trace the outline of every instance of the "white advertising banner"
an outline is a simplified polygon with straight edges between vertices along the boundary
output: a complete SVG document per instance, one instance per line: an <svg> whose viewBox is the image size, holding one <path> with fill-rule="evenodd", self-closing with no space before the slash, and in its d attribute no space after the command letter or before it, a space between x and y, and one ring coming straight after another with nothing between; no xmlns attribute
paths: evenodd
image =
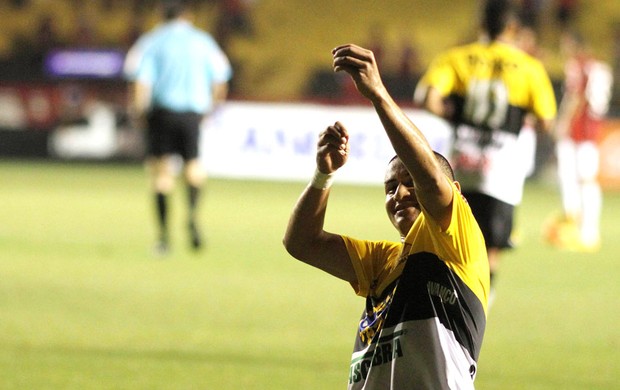
<svg viewBox="0 0 620 390"><path fill-rule="evenodd" d="M386 165L395 153L372 106L336 106L312 104L260 103L228 101L204 122L201 143L201 157L209 175L215 177L279 180L309 180L314 171L316 147L319 133L338 120L350 131L350 157L348 162L337 174L337 181L361 184L382 184ZM423 132L435 150L445 155L449 150L452 132L447 122L422 110L405 110L407 114Z"/></svg>

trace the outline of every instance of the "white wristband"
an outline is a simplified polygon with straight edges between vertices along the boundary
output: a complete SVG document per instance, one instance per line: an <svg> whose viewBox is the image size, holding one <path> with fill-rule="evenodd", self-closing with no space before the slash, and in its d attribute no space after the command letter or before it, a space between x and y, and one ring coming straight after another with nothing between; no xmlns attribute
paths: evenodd
<svg viewBox="0 0 620 390"><path fill-rule="evenodd" d="M331 187L334 179L334 173L327 174L323 173L317 168L312 179L311 184L310 182L311 187L322 190L325 190Z"/></svg>

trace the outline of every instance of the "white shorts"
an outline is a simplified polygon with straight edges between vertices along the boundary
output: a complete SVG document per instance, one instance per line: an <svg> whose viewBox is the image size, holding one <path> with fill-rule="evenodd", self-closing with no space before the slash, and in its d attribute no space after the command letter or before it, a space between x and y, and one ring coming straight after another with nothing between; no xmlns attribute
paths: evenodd
<svg viewBox="0 0 620 390"><path fill-rule="evenodd" d="M596 180L599 170L599 151L597 146L594 141L589 141L576 143L568 138L558 141L556 148L558 161L558 168L561 175L575 176L579 181Z"/></svg>

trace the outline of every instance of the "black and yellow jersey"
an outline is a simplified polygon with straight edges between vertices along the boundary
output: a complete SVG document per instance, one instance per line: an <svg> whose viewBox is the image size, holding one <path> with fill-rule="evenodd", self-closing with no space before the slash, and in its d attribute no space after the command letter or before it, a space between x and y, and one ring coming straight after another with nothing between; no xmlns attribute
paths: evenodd
<svg viewBox="0 0 620 390"><path fill-rule="evenodd" d="M489 287L489 271L484 239L468 205L457 189L453 187L453 212L449 227L444 231L422 211L403 243L383 241L366 241L343 237L357 276L357 282L353 286L357 294L366 297L366 306L359 325L349 373L349 389L413 389L472 388L485 326Z"/></svg>
<svg viewBox="0 0 620 390"><path fill-rule="evenodd" d="M449 118L455 126L455 136L450 161L463 190L483 193L512 205L520 204L526 172L522 163L524 152L519 141L519 135L524 124L525 117L529 112L542 120L552 121L556 114L556 98L548 75L541 62L518 48L502 42L478 42L451 49L437 57L429 67L416 88L415 99L420 101L427 95L429 88L433 88L450 103L452 113Z"/></svg>
<svg viewBox="0 0 620 390"><path fill-rule="evenodd" d="M431 86L438 90L442 96L452 98L455 105L455 113L453 119L458 123L465 123L473 126L500 129L517 134L522 127L525 114L530 112L542 119L553 119L556 114L556 100L550 79L543 65L540 61L514 46L498 42L487 43L478 42L454 48L439 56L433 61L420 81L420 88Z"/></svg>

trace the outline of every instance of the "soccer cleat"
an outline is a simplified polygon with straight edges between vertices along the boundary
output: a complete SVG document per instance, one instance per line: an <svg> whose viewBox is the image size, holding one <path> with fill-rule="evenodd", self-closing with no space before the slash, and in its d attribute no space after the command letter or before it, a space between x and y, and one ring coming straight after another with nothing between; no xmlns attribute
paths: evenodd
<svg viewBox="0 0 620 390"><path fill-rule="evenodd" d="M599 239L586 241L581 238L577 221L573 218L561 217L554 217L543 226L543 238L550 244L559 248L573 252L586 253L596 253L600 248L601 244Z"/></svg>
<svg viewBox="0 0 620 390"><path fill-rule="evenodd" d="M169 245L167 241L165 240L161 240L156 243L156 244L154 248L154 255L157 257L164 257L168 255L170 251Z"/></svg>
<svg viewBox="0 0 620 390"><path fill-rule="evenodd" d="M573 252L586 253L595 253L599 251L601 244L599 240L588 242L583 240L579 239L572 242L565 246L565 250L566 249Z"/></svg>
<svg viewBox="0 0 620 390"><path fill-rule="evenodd" d="M543 226L543 238L550 244L562 248L567 248L579 240L579 231L577 223L574 218L558 217L554 217Z"/></svg>

